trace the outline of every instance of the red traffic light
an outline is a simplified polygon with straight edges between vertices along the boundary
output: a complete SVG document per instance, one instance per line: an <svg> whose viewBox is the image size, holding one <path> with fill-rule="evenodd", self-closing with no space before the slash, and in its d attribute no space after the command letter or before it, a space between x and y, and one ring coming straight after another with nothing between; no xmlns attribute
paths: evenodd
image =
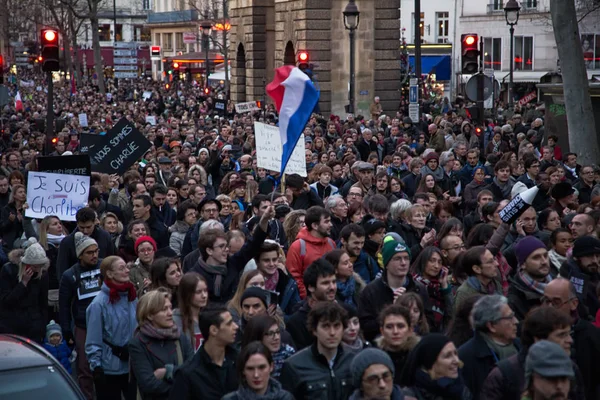
<svg viewBox="0 0 600 400"><path fill-rule="evenodd" d="M52 42L56 40L57 39L57 35L56 31L50 30L46 30L43 35L43 38L48 42Z"/></svg>
<svg viewBox="0 0 600 400"><path fill-rule="evenodd" d="M165 86L166 89L169 89L170 85L167 83Z"/></svg>
<svg viewBox="0 0 600 400"><path fill-rule="evenodd" d="M54 138L52 138L51 142L53 143L51 144L55 144L53 145L57 144L58 140L57 136L56 138L55 136Z"/></svg>
<svg viewBox="0 0 600 400"><path fill-rule="evenodd" d="M37 62L42 62L43 61L43 57L41 56L39 56L37 60L39 61Z"/></svg>
<svg viewBox="0 0 600 400"><path fill-rule="evenodd" d="M179 68L179 63L175 62L173 64L173 68L175 68L175 69Z"/></svg>
<svg viewBox="0 0 600 400"><path fill-rule="evenodd" d="M298 60L301 62L307 62L309 60L309 56L307 52L303 51L298 53Z"/></svg>
<svg viewBox="0 0 600 400"><path fill-rule="evenodd" d="M466 36L465 39L465 43L470 46L474 44L476 42L476 38L473 36Z"/></svg>
<svg viewBox="0 0 600 400"><path fill-rule="evenodd" d="M207 96L210 92L210 89L207 87L205 89L204 87L204 92Z"/></svg>

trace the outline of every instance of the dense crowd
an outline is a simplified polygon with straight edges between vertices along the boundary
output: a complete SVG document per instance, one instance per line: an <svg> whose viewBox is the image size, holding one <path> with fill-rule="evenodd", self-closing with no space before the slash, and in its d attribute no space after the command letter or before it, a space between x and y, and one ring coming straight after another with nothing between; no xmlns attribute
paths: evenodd
<svg viewBox="0 0 600 400"><path fill-rule="evenodd" d="M44 84L37 76L27 76L35 85L20 89L23 111L8 105L1 111L0 214L0 332L19 334L42 344L74 376L87 399L278 399L482 399L600 399L600 239L600 167L578 164L577 154L561 151L557 137L545 132L543 107L525 106L486 121L477 131L462 100L425 105L421 120L412 122L404 108L385 116L376 98L368 116L312 116L304 129L307 177L291 174L284 176L257 166L254 122L278 123L273 107L239 116L230 100L225 110L216 110L217 89L207 96L199 87L178 81L170 86L150 81L108 83L109 96L102 96L87 84L71 95L69 85L55 87L54 113L59 129L53 148L47 148L42 122L46 115ZM81 133L103 134L125 116L151 141L151 149L123 175L91 174L88 204L77 212L75 222L66 222L51 214L40 220L27 218L27 171L36 171L38 157L79 154ZM513 197L534 186L540 189L532 202L513 224L504 223L498 214ZM79 126L81 113L87 114L88 126Z"/></svg>

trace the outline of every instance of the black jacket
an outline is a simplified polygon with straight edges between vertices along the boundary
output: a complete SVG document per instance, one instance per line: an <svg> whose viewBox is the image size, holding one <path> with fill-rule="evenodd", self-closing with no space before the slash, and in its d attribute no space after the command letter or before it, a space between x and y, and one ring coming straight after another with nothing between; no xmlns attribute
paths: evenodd
<svg viewBox="0 0 600 400"><path fill-rule="evenodd" d="M380 311L387 305L393 303L393 292L387 282L387 274L383 273L381 278L377 278L366 286L359 298L359 307L358 307L360 323L364 335L366 340L373 342L380 330L377 320ZM406 276L407 282L406 291L416 293L420 295L424 305L427 314L429 314L431 308L427 291L423 284L414 280L410 274Z"/></svg>
<svg viewBox="0 0 600 400"><path fill-rule="evenodd" d="M372 140L367 143L364 139L365 138L359 138L357 141L356 148L358 149L360 157L362 161L368 161L369 154L372 152L379 154L378 152L378 148L377 143Z"/></svg>
<svg viewBox="0 0 600 400"><path fill-rule="evenodd" d="M317 344L313 345L293 355L285 361L281 373L280 380L283 388L293 394L296 400L347 400L354 390L350 365L355 354L341 345L338 348L332 368L330 368L329 363L325 357L318 353Z"/></svg>
<svg viewBox="0 0 600 400"><path fill-rule="evenodd" d="M59 249L56 267L57 273L59 277L62 277L64 272L79 261L76 255L74 240L74 236L78 229L75 229L72 233L65 237L61 242ZM104 258L116 254L113 242L110 234L101 228L96 226L91 236L97 242L99 250L99 258Z"/></svg>
<svg viewBox="0 0 600 400"><path fill-rule="evenodd" d="M583 377L586 395L586 399L600 399L600 381L597 376L600 376L600 364L598 361L600 358L600 330L587 320L579 319L572 328L573 343L571 357L575 362L579 368Z"/></svg>
<svg viewBox="0 0 600 400"><path fill-rule="evenodd" d="M281 385L278 381L271 377L267 391L263 396L256 396L256 400L266 399L271 400L294 400L294 396L286 390L283 390ZM247 394L239 390L223 397L222 400L247 400L248 398Z"/></svg>
<svg viewBox="0 0 600 400"><path fill-rule="evenodd" d="M15 240L20 238L24 231L22 222L17 217L18 212L14 202L8 204L0 210L0 237L2 241L2 246L6 252L7 252L13 249ZM14 214L15 216L14 220L10 222L10 214Z"/></svg>
<svg viewBox="0 0 600 400"><path fill-rule="evenodd" d="M596 286L598 282L598 275L596 274L592 276L583 272L576 262L576 261L569 257L562 265L559 270L560 276L570 280L574 286L579 302L578 311L580 316L585 319L594 319L600 307L600 302L596 294Z"/></svg>
<svg viewBox="0 0 600 400"><path fill-rule="evenodd" d="M300 307L295 313L293 313L286 323L286 329L292 337L296 350L301 350L310 346L314 341L314 337L307 327L307 317L310 310L307 300L303 300Z"/></svg>
<svg viewBox="0 0 600 400"><path fill-rule="evenodd" d="M298 210L302 209L305 210L313 206L319 206L323 207L324 205L322 200L312 189L307 191L303 191L298 197L294 198L290 205L291 209Z"/></svg>
<svg viewBox="0 0 600 400"><path fill-rule="evenodd" d="M158 218L153 211L150 217L146 222L150 229L151 236L155 239L158 250L169 246L169 234L167 226Z"/></svg>
<svg viewBox="0 0 600 400"><path fill-rule="evenodd" d="M528 287L526 283L521 278L517 272L514 277L510 279L510 284L507 295L509 305L514 312L516 317L519 321L523 321L530 310L541 305L541 299L542 295Z"/></svg>
<svg viewBox="0 0 600 400"><path fill-rule="evenodd" d="M215 365L208 354L205 350L203 345L192 358L182 367L177 370L174 376L174 381L169 396L169 400L219 400L226 394L237 390L238 386L238 380L236 368L236 363L238 354L231 347L226 349L225 359L222 366Z"/></svg>

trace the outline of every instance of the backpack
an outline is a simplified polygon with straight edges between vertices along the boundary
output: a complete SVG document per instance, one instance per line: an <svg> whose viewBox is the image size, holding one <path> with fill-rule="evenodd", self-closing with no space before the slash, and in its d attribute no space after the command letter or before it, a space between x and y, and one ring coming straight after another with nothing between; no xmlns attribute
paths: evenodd
<svg viewBox="0 0 600 400"><path fill-rule="evenodd" d="M303 266L306 253L306 241L301 238L299 239L300 243L300 255L302 263ZM327 240L332 250L336 249L337 248L335 243L332 239L328 237Z"/></svg>

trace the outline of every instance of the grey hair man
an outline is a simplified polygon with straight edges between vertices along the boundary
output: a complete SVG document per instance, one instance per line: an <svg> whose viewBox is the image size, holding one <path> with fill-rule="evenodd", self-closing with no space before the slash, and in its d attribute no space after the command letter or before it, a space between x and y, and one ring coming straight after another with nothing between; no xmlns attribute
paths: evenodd
<svg viewBox="0 0 600 400"><path fill-rule="evenodd" d="M339 238L340 233L343 227L349 223L347 216L348 216L348 205L345 199L340 194L336 194L328 197L325 203L325 209L331 213L331 217L332 227L331 231L330 236L336 242Z"/></svg>

